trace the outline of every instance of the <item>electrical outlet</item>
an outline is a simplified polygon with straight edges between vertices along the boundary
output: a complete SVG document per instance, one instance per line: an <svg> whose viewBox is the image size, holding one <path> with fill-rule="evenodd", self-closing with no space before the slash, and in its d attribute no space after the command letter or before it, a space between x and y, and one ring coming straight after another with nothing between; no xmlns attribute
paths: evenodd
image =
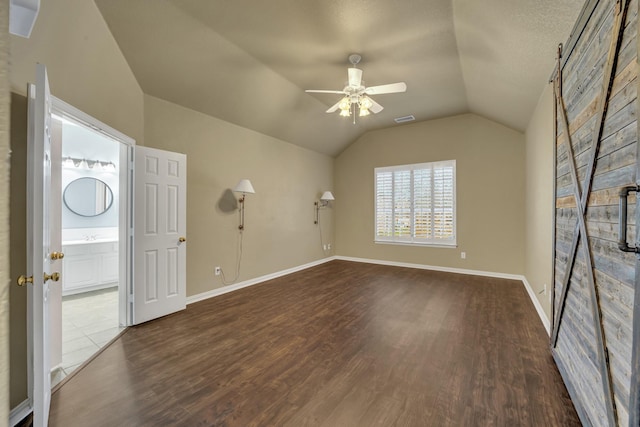
<svg viewBox="0 0 640 427"><path fill-rule="evenodd" d="M327 249L330 250L331 250L331 244L329 244L331 243L327 244Z"/></svg>
<svg viewBox="0 0 640 427"><path fill-rule="evenodd" d="M221 274L221 267L217 266L215 268L215 275L218 276Z"/></svg>
<svg viewBox="0 0 640 427"><path fill-rule="evenodd" d="M324 244L323 246L323 250L325 250L326 252L327 248L327 244Z"/></svg>
<svg viewBox="0 0 640 427"><path fill-rule="evenodd" d="M466 259L466 252L461 252L460 257L461 255L461 259Z"/></svg>

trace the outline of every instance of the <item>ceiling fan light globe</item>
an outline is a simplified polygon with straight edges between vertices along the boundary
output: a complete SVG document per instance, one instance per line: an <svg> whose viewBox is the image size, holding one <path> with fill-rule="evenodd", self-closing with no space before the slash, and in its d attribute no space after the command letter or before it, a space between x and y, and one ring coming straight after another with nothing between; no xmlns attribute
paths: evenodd
<svg viewBox="0 0 640 427"><path fill-rule="evenodd" d="M370 98L366 97L362 97L359 104L361 109L367 109L367 110L373 106L373 103Z"/></svg>
<svg viewBox="0 0 640 427"><path fill-rule="evenodd" d="M341 110L349 110L351 105L350 99L348 97L344 97L340 102L338 106Z"/></svg>
<svg viewBox="0 0 640 427"><path fill-rule="evenodd" d="M370 113L368 109L366 108L361 108L359 114L360 117L362 117L370 115Z"/></svg>
<svg viewBox="0 0 640 427"><path fill-rule="evenodd" d="M350 110L348 109L342 109L339 114L340 116L345 117L349 117L350 115Z"/></svg>

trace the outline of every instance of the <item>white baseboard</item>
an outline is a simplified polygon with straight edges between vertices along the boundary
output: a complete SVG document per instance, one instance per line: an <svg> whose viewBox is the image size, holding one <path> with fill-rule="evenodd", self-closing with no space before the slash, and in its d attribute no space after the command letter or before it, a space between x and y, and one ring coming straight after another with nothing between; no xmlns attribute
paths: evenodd
<svg viewBox="0 0 640 427"><path fill-rule="evenodd" d="M548 335L550 336L551 331L550 330L550 322L546 314L543 309L541 304L531 286L525 277L523 277L522 280L526 290L535 307L538 314L545 328Z"/></svg>
<svg viewBox="0 0 640 427"><path fill-rule="evenodd" d="M447 272L461 274L517 280L522 282L548 334L550 333L549 321L538 299L524 276L520 275L474 270L418 264L362 258L341 256L332 256L295 267L258 277L234 284L191 296L187 297L187 305L231 292L269 280L303 270L334 260L339 260L402 267Z"/></svg>
<svg viewBox="0 0 640 427"><path fill-rule="evenodd" d="M484 271L464 269L419 264L380 260L361 258L354 257L336 256L335 259L349 261L393 266L411 268L438 271L447 272L470 275L482 276L517 280L521 280L525 277L518 275Z"/></svg>
<svg viewBox="0 0 640 427"><path fill-rule="evenodd" d="M421 269L471 275L490 277L518 280L522 282L548 334L550 334L550 323L540 303L527 280L523 275L518 275L483 271L445 267L390 261L340 256L335 256L334 259L349 261L385 265Z"/></svg>
<svg viewBox="0 0 640 427"><path fill-rule="evenodd" d="M187 305L234 291L270 280L319 265L335 259L335 257L329 257L305 264L258 277L205 292L187 297L186 303Z"/></svg>
<svg viewBox="0 0 640 427"><path fill-rule="evenodd" d="M10 411L9 418L9 426L13 427L16 425L31 413L33 409L30 401L28 398Z"/></svg>

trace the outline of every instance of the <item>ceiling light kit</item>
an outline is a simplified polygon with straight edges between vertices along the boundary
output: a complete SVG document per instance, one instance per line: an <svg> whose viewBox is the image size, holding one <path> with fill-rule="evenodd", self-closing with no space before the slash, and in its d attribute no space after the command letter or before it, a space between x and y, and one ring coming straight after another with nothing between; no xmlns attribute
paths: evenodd
<svg viewBox="0 0 640 427"><path fill-rule="evenodd" d="M68 156L63 158L62 166L66 168L73 168L86 169L101 170L109 172L116 172L116 166L113 162L109 161L95 160L80 158L73 158Z"/></svg>
<svg viewBox="0 0 640 427"><path fill-rule="evenodd" d="M353 123L356 124L356 110L358 110L360 118L366 116L372 112L375 114L383 110L382 106L371 98L370 95L374 95L405 92L407 88L405 83L401 82L369 87L365 87L362 78L363 71L355 67L362 59L361 55L357 54L351 54L348 59L352 66L348 71L348 82L342 91L334 90L306 90L307 93L328 93L345 95L340 100L325 112L330 113L340 110L339 116L348 117L353 116Z"/></svg>

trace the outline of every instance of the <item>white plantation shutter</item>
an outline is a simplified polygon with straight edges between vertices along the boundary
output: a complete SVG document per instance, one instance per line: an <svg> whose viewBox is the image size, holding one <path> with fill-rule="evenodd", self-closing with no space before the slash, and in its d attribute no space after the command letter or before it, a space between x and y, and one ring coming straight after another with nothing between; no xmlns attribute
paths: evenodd
<svg viewBox="0 0 640 427"><path fill-rule="evenodd" d="M432 172L431 168L414 170L414 234L415 240L429 240L432 235L433 220L432 203Z"/></svg>
<svg viewBox="0 0 640 427"><path fill-rule="evenodd" d="M444 166L434 168L434 189L433 206L434 218L433 237L436 239L450 239L453 235L453 219L454 215L453 211L454 207L453 196L453 168Z"/></svg>
<svg viewBox="0 0 640 427"><path fill-rule="evenodd" d="M398 239L409 239L411 235L412 209L411 184L411 171L395 171L393 176L394 180L394 188L393 197L394 203L393 207L394 211L394 236Z"/></svg>
<svg viewBox="0 0 640 427"><path fill-rule="evenodd" d="M381 172L376 175L376 239L382 239L393 236L393 172Z"/></svg>
<svg viewBox="0 0 640 427"><path fill-rule="evenodd" d="M455 160L448 161L389 167L375 168L375 196L376 210L375 241L421 244L456 245L455 218Z"/></svg>

